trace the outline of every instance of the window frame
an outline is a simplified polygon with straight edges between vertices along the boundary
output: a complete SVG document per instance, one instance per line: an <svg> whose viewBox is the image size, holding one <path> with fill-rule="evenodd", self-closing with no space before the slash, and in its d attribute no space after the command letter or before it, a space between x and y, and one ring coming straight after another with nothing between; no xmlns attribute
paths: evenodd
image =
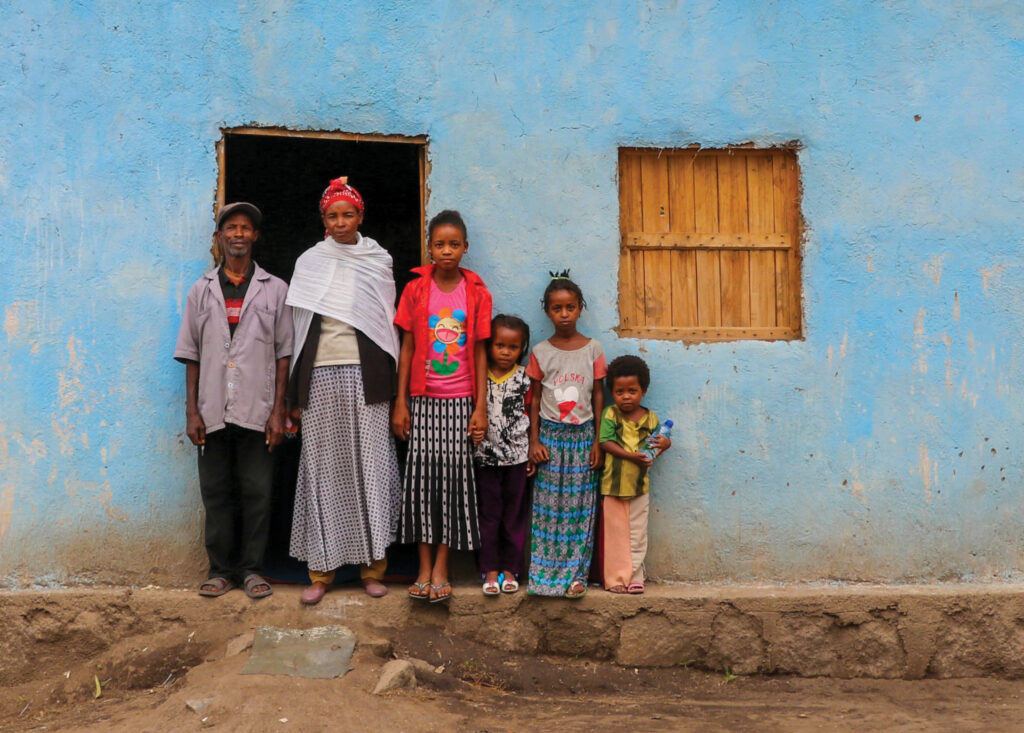
<svg viewBox="0 0 1024 733"><path fill-rule="evenodd" d="M795 340L803 338L802 319L801 247L803 231L800 203L799 143L776 147L733 146L712 149L695 146L680 148L619 147L618 181L620 202L619 336L623 337L683 341L689 343L747 340Z"/></svg>

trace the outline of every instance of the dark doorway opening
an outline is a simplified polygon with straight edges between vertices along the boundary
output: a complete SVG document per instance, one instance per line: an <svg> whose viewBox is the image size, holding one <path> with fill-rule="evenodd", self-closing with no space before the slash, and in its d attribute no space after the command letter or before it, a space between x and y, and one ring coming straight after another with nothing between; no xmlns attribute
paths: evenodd
<svg viewBox="0 0 1024 733"><path fill-rule="evenodd" d="M372 137L329 133L305 133L281 130L249 129L226 131L220 149L220 202L248 201L258 206L264 215L260 239L254 250L256 262L273 274L289 282L298 256L325 236L318 209L319 198L331 179L345 175L366 201L366 212L360 232L378 241L392 255L398 294L411 277L409 270L423 263L425 138ZM269 577L308 583L305 566L289 556L292 510L301 444L300 437L287 441L276 453L273 507L265 568ZM389 575L405 575L416 572L415 554L410 548L396 547L389 551ZM337 573L338 582L358 578L358 568L348 566Z"/></svg>

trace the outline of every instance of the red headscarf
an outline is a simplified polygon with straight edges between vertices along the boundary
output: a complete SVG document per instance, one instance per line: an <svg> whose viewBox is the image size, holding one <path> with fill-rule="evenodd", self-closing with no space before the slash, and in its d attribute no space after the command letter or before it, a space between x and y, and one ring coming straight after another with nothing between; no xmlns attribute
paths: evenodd
<svg viewBox="0 0 1024 733"><path fill-rule="evenodd" d="M340 200L348 201L353 204L358 211L364 212L364 203L362 197L355 188L348 184L348 178L343 176L332 180L327 188L322 195L319 206L322 215L333 202Z"/></svg>

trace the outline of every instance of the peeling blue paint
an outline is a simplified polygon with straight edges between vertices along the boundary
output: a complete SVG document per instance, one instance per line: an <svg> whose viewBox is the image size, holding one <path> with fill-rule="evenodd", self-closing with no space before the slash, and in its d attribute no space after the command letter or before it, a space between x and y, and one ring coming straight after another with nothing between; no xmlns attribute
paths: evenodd
<svg viewBox="0 0 1024 733"><path fill-rule="evenodd" d="M663 577L714 581L853 579L888 581L1018 579L1024 570L1020 533L1022 328L1024 154L1015 141L1024 125L1024 10L1016 3L654 2L604 4L464 2L322 4L277 2L139 5L105 2L0 4L0 245L3 249L0 444L0 584L16 586L107 579L139 582L198 554L198 496L192 450L183 442L182 369L169 359L185 291L205 266L217 176L215 145L223 128L250 124L430 136L430 212L455 205L467 215L473 247L466 262L493 284L498 308L521 312L541 334L548 330L536 304L549 268L572 266L591 304L580 327L603 342L610 356L641 350L653 368L650 404L678 421L674 448L655 468L650 572ZM617 147L784 143L799 140L805 217L804 340L787 343L682 344L617 338Z"/></svg>

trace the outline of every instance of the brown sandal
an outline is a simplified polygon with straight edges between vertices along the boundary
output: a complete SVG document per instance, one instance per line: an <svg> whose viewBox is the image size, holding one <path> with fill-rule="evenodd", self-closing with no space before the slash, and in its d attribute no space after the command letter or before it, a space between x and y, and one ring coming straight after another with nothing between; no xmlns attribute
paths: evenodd
<svg viewBox="0 0 1024 733"><path fill-rule="evenodd" d="M605 589L609 592L616 594L627 594L628 592L627 587L620 584Z"/></svg>

